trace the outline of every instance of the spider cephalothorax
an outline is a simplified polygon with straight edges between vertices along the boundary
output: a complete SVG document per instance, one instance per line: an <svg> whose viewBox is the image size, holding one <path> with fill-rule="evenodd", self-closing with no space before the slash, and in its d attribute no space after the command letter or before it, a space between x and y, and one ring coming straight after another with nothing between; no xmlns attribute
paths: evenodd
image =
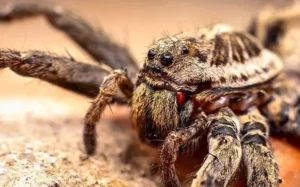
<svg viewBox="0 0 300 187"><path fill-rule="evenodd" d="M200 29L193 32L183 33L157 41L150 49L143 68L139 73L135 91L133 97L133 122L137 124L141 132L141 137L148 140L163 139L173 129L183 127L187 127L192 118L202 112L208 114L214 112L223 107L231 106L234 112L243 112L253 106L262 104L268 100L264 97L257 98L264 91L270 91L270 84L274 80L281 70L282 64L278 57L263 47L253 38L246 34L230 30L227 26L221 25L217 25L212 28L206 29Z"/></svg>
<svg viewBox="0 0 300 187"><path fill-rule="evenodd" d="M92 97L96 97L85 117L85 124L83 136L86 152L90 155L94 154L96 149L96 132L95 125L99 120L106 105L113 102L125 104L131 103L132 111L132 121L142 141L154 146L159 146L160 152L162 183L168 187L176 187L181 186L174 166L179 148L196 149L193 145L199 143L203 135L207 137L209 153L204 160L202 165L192 180L192 187L205 186L228 186L242 163L246 169L248 186L279 186L281 180L278 174L278 167L267 140L270 135L277 134L284 135L288 138L300 140L300 89L294 86L299 83L299 70L288 74L278 56L266 47L281 54L285 51L281 46L287 28L291 21L299 20L299 9L280 9L277 16L262 13L251 26L249 33L235 31L224 25L219 25L163 38L155 42L149 49L143 66L139 71L137 65L126 49L115 44L104 35L91 27L83 20L60 7L51 7L34 4L24 4L20 3L4 7L0 14L0 19L6 21L16 18L20 18L37 14L44 14L52 25L64 31L98 61L102 61L114 70L100 66L94 66L77 62L73 59L59 57L35 51L21 52L6 50L0 50L0 68L8 67L20 75L39 78L68 89ZM133 73L137 73L137 80L134 85L131 80ZM120 68L124 66L128 67L129 77L126 70Z"/></svg>

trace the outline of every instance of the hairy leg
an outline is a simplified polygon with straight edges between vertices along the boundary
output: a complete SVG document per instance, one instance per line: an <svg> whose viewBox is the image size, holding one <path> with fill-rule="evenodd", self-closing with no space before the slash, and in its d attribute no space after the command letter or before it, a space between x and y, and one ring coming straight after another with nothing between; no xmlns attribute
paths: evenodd
<svg viewBox="0 0 300 187"><path fill-rule="evenodd" d="M300 136L300 106L297 107L292 109L291 108L291 112L293 116L293 119L288 122L281 127L280 132L283 136L295 143L299 146Z"/></svg>
<svg viewBox="0 0 300 187"><path fill-rule="evenodd" d="M273 135L281 136L289 140L298 145L299 145L300 137L300 100L294 105L296 106L291 105L285 101L280 97L274 97L274 99L267 104L262 110L263 114L267 117L272 127L271 131Z"/></svg>
<svg viewBox="0 0 300 187"><path fill-rule="evenodd" d="M290 73L289 76L282 77L282 80L278 81L275 86L274 84L275 92L268 102L262 106L260 108L261 113L267 118L271 126L271 135L278 135L290 140L299 145L300 137L300 94L300 88L296 85L299 85L300 81L299 76Z"/></svg>
<svg viewBox="0 0 300 187"><path fill-rule="evenodd" d="M280 185L281 180L278 176L278 166L274 157L268 145L267 140L269 136L269 127L265 118L260 114L259 110L255 108L249 112L244 115L239 116L242 125L241 136L243 156L243 162L247 170L247 186L252 187L264 186L265 187L275 187Z"/></svg>
<svg viewBox="0 0 300 187"><path fill-rule="evenodd" d="M138 66L133 58L129 52L128 49L115 43L105 34L103 30L98 30L94 28L81 18L73 13L64 9L63 7L59 6L52 6L43 4L18 2L14 2L0 7L0 21L10 21L19 18L24 18L37 15L41 15L45 16L52 26L56 27L64 32L77 43L100 63L104 63L113 68L114 69L120 69L124 67L130 70L130 76L134 76L138 70Z"/></svg>
<svg viewBox="0 0 300 187"><path fill-rule="evenodd" d="M180 187L180 183L177 176L175 167L174 163L176 162L177 156L178 151L180 147L181 146L187 143L191 140L196 136L200 136L205 132L205 128L206 120L204 116L199 116L189 127L185 128L179 129L176 131L171 132L166 138L162 146L160 157L162 166L161 168L163 183L165 187Z"/></svg>
<svg viewBox="0 0 300 187"><path fill-rule="evenodd" d="M35 51L31 51L21 52L10 50L0 50L0 69L9 68L16 73L22 76L31 77L37 78L51 83L75 92L81 94L91 97L96 97L99 91L99 87L105 76L109 75L109 68L81 63L69 58L56 56L57 55Z"/></svg>
<svg viewBox="0 0 300 187"><path fill-rule="evenodd" d="M205 159L205 160L192 183L192 187L200 187L204 186L209 187L216 187L227 186L230 181L233 177L237 169L240 164L242 153L241 144L239 138L239 131L240 125L238 119L234 114L229 108L222 108L218 113L213 115L209 116L210 124L208 137L209 149L209 153Z"/></svg>
<svg viewBox="0 0 300 187"><path fill-rule="evenodd" d="M261 10L257 16L253 21L249 28L249 33L257 37L264 45L266 47L284 56L293 50L293 39L287 35L289 28L295 25L300 22L300 3L295 3L295 4L277 7L273 5L269 5L265 7Z"/></svg>
<svg viewBox="0 0 300 187"><path fill-rule="evenodd" d="M99 94L90 107L85 117L85 123L83 135L84 143L87 154L91 155L95 153L96 149L96 130L95 125L100 119L102 113L106 106L111 100L116 93L118 86L127 98L131 98L133 91L133 84L127 76L126 71L122 70L114 70L111 74L106 77L100 87Z"/></svg>

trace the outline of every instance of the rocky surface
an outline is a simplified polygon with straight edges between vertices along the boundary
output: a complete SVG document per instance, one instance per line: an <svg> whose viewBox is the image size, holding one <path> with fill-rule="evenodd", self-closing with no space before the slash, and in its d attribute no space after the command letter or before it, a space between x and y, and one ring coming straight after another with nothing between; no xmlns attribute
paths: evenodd
<svg viewBox="0 0 300 187"><path fill-rule="evenodd" d="M128 186L137 187L142 186L153 187L157 185L148 178L149 176L148 159L141 159L138 164L138 157L134 159L135 164L124 162L124 155L128 146L133 138L127 126L113 125L108 122L103 122L98 125L98 134L99 138L98 153L94 156L87 159L84 153L81 137L82 125L82 119L75 116L69 116L62 113L52 112L54 108L58 108L61 106L48 103L46 106L38 104L27 106L23 114L19 113L11 115L6 111L4 116L4 110L0 110L2 114L0 120L0 186L19 187L36 187L81 186L97 186L124 187ZM47 109L51 105L53 108Z"/></svg>

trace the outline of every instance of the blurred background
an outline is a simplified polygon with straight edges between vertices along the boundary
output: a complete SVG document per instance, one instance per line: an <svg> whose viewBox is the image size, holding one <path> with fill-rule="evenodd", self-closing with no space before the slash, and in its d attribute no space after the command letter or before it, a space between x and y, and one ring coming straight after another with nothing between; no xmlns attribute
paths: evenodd
<svg viewBox="0 0 300 187"><path fill-rule="evenodd" d="M133 0L56 0L57 4L60 4L70 9L89 21L93 26L102 28L116 41L123 45L127 45L135 59L141 63L147 51L147 46L154 40L159 38L165 33L174 34L178 32L214 24L217 23L224 23L229 24L240 30L246 29L250 21L263 6L268 3L281 3L284 1L258 0L212 0L208 1L204 0L147 0L143 1ZM81 117L85 115L90 99L61 89L39 80L29 78L25 78L15 74L9 70L6 69L0 72L0 114L2 118L14 116L17 118L25 114L48 116L50 110L52 115L75 115ZM43 17L37 17L13 22L8 24L0 23L0 48L20 50L30 50L30 49L53 52L58 54L67 56L66 49L77 60L89 63L93 63L92 59L80 48L65 35L51 27ZM287 167L295 167L291 177L289 171L284 169L286 178L293 178L299 177L300 168L300 164L293 162L297 157L299 161L300 155L295 149L274 141L276 145L285 150L276 154L280 155L279 162L287 164ZM129 110L122 108L114 115L118 115L120 110L124 112L128 118ZM289 158L287 153L296 154L295 158ZM110 118L110 112L106 112L103 118ZM9 2L0 0L0 3ZM44 2L40 0L39 3Z"/></svg>
<svg viewBox="0 0 300 187"><path fill-rule="evenodd" d="M65 0L47 1L41 0L35 2L44 3L42 2L60 4L72 10L86 19L96 27L102 28L116 41L123 45L127 45L132 54L138 62L141 62L147 51L147 46L154 40L159 38L165 33L173 34L182 31L219 23L224 23L229 24L238 29L243 30L248 26L249 22L264 5L268 3L274 3L281 4L284 0L228 0L224 1L220 0L190 0L186 1L174 0L153 0L149 1L127 0L87 0L83 1L79 0ZM67 55L66 49L77 60L92 63L92 60L88 57L84 51L62 33L56 30L49 25L46 20L41 17L36 17L6 24L0 23L0 48L5 48L19 50L27 50L32 49L52 52L62 55ZM43 101L49 99L57 101L65 107L72 105L72 112L85 110L88 105L85 98L57 88L39 80L21 77L8 70L4 70L0 74L1 89L0 94L0 99L6 100L11 99L15 101L24 98L30 98L31 102ZM8 112L9 109L7 105L0 105ZM11 1L0 0L0 3L11 2ZM18 107L21 113L24 109L22 107ZM16 113L15 107L11 106Z"/></svg>
<svg viewBox="0 0 300 187"><path fill-rule="evenodd" d="M245 29L251 19L264 5L271 1L263 0L252 1L230 0L225 1L219 0L204 1L196 0L183 1L177 0L156 0L146 1L130 0L126 1L122 0L87 0L83 1L79 0L57 0L56 2L74 11L86 19L96 27L101 27L115 40L121 44L128 46L136 60L140 63L147 51L147 47L154 39L158 39L165 33L174 34L181 31L209 25L216 23L227 23L239 29ZM67 55L66 50L79 61L92 62L84 51L62 33L49 26L46 20L41 17L18 21L8 24L0 24L0 48L6 48L20 50L26 50L31 49L54 52L61 55ZM77 107L88 107L86 99L60 89L38 80L21 77L8 70L3 70L0 75L1 87L0 98L5 100L12 99L30 98L32 102L39 101L46 99L52 99L58 101L63 105L67 106L71 103Z"/></svg>

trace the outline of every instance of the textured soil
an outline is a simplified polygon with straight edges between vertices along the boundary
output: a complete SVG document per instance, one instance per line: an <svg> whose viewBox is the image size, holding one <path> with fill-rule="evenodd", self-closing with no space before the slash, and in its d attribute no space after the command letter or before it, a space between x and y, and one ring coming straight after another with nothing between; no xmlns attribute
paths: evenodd
<svg viewBox="0 0 300 187"><path fill-rule="evenodd" d="M114 187L137 186L147 186L152 187L157 186L150 178L147 160L142 160L137 157L131 162L127 164L126 150L131 141L133 136L125 125L121 126L112 125L111 122L102 122L98 132L99 139L98 154L91 158L87 159L84 153L81 140L82 120L80 117L64 115L51 112L53 109L45 110L41 104L34 104L30 103L24 114L20 114L17 118L12 119L16 114L11 115L7 113L1 118L0 135L0 186L49 186L53 187L62 186L109 186ZM54 103L46 103L55 108L61 107ZM34 110L40 109L38 113Z"/></svg>

